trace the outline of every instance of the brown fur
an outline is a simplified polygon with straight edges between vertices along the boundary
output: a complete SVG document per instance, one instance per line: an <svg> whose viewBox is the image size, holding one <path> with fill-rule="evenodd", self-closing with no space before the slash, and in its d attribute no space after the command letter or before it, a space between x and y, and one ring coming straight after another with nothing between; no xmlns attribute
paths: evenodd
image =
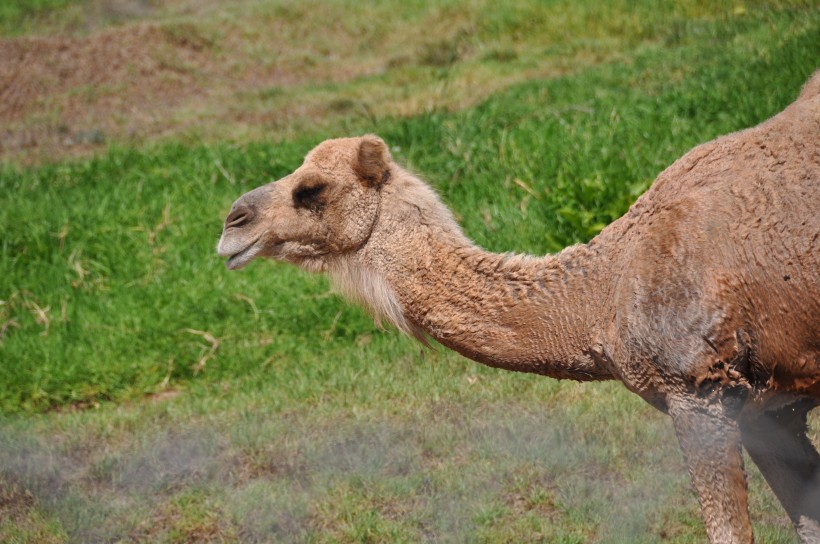
<svg viewBox="0 0 820 544"><path fill-rule="evenodd" d="M820 540L820 458L805 434L805 415L820 399L820 71L791 106L762 125L699 146L671 165L629 211L588 244L573 246L551 257L488 254L469 241L431 188L392 161L386 145L375 136L324 141L292 175L243 195L234 205L218 248L232 269L242 267L258 255L284 260L314 272L327 272L340 290L404 332L423 339L425 334L472 359L495 367L579 380L616 379L671 416L703 509L707 531L712 542L749 542L752 538L741 444L745 445L783 504L805 543ZM321 180L321 205L299 205L300 186Z"/></svg>

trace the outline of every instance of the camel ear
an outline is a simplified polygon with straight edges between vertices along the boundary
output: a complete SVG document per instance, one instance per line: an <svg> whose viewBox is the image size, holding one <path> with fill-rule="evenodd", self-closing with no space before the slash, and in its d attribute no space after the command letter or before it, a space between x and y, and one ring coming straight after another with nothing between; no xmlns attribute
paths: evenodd
<svg viewBox="0 0 820 544"><path fill-rule="evenodd" d="M354 168L355 173L366 186L374 188L379 187L389 179L390 175L390 168L389 166L391 158L386 145L382 139L373 135L366 135L362 139L358 149L356 161Z"/></svg>

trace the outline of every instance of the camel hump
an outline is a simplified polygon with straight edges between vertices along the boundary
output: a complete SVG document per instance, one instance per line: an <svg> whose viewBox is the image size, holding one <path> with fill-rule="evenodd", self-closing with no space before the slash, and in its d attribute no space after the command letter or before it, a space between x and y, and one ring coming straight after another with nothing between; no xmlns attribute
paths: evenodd
<svg viewBox="0 0 820 544"><path fill-rule="evenodd" d="M804 85L797 100L799 102L812 99L820 95L820 70L817 70Z"/></svg>

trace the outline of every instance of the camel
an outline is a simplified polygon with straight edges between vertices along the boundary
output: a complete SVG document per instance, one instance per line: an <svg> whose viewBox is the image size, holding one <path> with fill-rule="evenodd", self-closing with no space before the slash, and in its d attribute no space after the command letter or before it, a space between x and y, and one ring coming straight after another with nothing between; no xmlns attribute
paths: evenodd
<svg viewBox="0 0 820 544"><path fill-rule="evenodd" d="M807 435L807 415L820 401L820 71L816 72L791 106L762 124L697 146L662 172L629 210L590 241L544 257L489 253L470 242L432 188L394 161L385 142L375 135L327 140L313 149L294 173L244 194L232 205L217 250L231 270L242 268L258 256L288 262L312 273L326 273L338 289L396 328L425 342L429 337L468 358L493 367L581 381L617 379L656 408L670 415L701 507L707 535L712 543L752 543L742 447L748 452L785 509L803 542L820 542L820 456Z"/></svg>

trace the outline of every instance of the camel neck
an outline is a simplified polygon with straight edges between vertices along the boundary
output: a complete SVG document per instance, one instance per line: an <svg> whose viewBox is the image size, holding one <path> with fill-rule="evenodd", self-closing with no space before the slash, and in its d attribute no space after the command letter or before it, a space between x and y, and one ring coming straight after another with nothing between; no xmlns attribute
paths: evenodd
<svg viewBox="0 0 820 544"><path fill-rule="evenodd" d="M597 270L594 252L586 246L574 246L554 256L537 257L489 253L478 248L463 235L454 222L426 221L422 218L412 229L392 228L388 219L387 228L377 234L360 257L364 266L377 272L397 298L405 318L414 327L422 330L440 343L473 360L495 367L583 381L609 379L612 375L596 354L593 325L597 320L597 282L590 271Z"/></svg>

